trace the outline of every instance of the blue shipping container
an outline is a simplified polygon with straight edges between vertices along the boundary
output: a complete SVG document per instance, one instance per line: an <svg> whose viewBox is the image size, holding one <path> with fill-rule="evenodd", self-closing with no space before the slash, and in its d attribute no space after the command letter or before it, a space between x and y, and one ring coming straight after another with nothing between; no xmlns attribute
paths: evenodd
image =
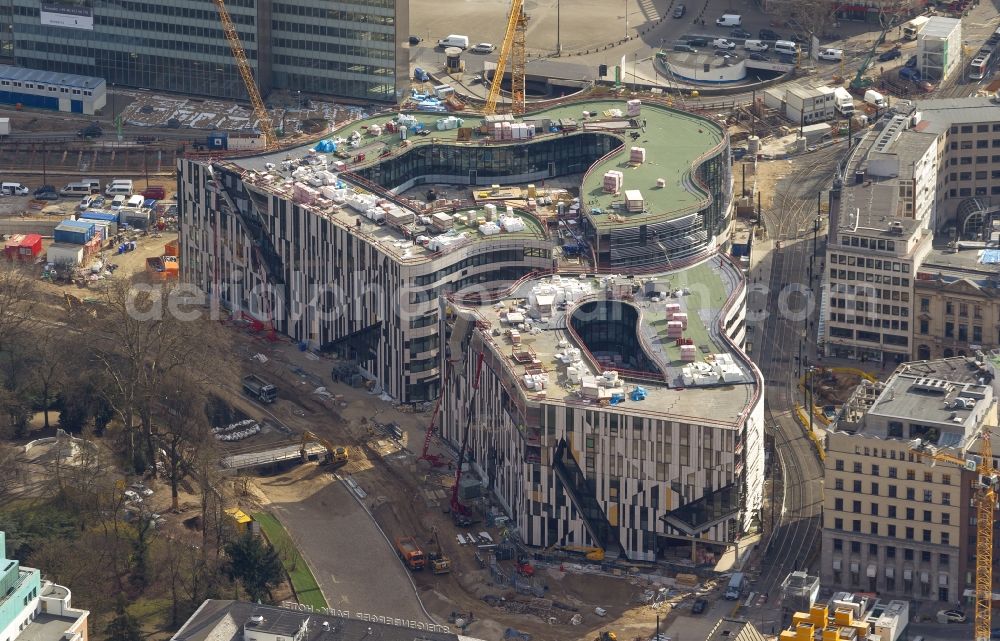
<svg viewBox="0 0 1000 641"><path fill-rule="evenodd" d="M93 238L95 231L95 224L84 221L80 221L64 220L55 228L53 236L55 242L74 244L85 244Z"/></svg>
<svg viewBox="0 0 1000 641"><path fill-rule="evenodd" d="M99 220L117 223L119 219L118 214L110 212L98 211L94 211L90 210L83 213L80 217L81 220Z"/></svg>

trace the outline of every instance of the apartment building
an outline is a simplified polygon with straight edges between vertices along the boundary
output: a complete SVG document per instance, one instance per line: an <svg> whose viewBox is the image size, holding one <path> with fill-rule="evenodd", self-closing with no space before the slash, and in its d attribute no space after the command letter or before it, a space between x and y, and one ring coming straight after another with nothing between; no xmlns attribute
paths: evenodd
<svg viewBox="0 0 1000 641"><path fill-rule="evenodd" d="M5 53L20 66L47 71L101 77L110 84L244 100L247 93L212 3L199 0L175 0L171 2L76 2L68 0L0 0L0 26L9 26L0 37L0 54ZM320 0L282 2L275 0L231 0L226 3L263 95L275 89L341 96L376 102L397 102L408 90L409 67L408 30L408 2L393 0L354 0L333 4Z"/></svg>
<svg viewBox="0 0 1000 641"><path fill-rule="evenodd" d="M71 608L71 592L67 588L42 579L40 570L21 566L17 560L6 558L6 546L5 533L0 530L0 639L14 641L87 641L89 611Z"/></svg>
<svg viewBox="0 0 1000 641"><path fill-rule="evenodd" d="M946 463L935 463L930 454L941 451L965 459L978 450L978 437L983 429L996 424L995 379L990 367L970 356L904 363L884 383L864 381L851 396L827 434L826 446L821 578L823 585L837 589L858 590L926 602L961 603L966 588L973 586L974 531L971 508L973 473Z"/></svg>

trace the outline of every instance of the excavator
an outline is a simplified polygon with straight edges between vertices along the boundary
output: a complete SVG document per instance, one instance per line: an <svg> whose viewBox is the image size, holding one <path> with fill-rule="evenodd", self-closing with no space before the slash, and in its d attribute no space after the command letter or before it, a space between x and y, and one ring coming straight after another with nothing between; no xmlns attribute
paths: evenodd
<svg viewBox="0 0 1000 641"><path fill-rule="evenodd" d="M450 558L444 555L439 536L437 531L435 530L434 534L437 546L436 551L428 554L428 557L433 574L445 574L450 573L452 563Z"/></svg>
<svg viewBox="0 0 1000 641"><path fill-rule="evenodd" d="M556 550L566 552L572 554L584 556L587 560L599 562L603 561L605 557L604 549L596 547L568 545L554 547Z"/></svg>
<svg viewBox="0 0 1000 641"><path fill-rule="evenodd" d="M335 446L327 440L306 429L302 436L300 453L304 462L307 458L308 454L306 449L306 445L311 442L319 443L328 451L324 462L337 467L344 465L349 461L348 448L341 446Z"/></svg>

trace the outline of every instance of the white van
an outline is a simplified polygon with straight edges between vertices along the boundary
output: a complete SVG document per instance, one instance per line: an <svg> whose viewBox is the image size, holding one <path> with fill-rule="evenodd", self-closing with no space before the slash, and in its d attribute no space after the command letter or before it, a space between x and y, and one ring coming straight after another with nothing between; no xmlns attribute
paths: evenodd
<svg viewBox="0 0 1000 641"><path fill-rule="evenodd" d="M60 191L60 195L65 196L86 196L91 194L91 189L90 184L84 183L69 183Z"/></svg>
<svg viewBox="0 0 1000 641"><path fill-rule="evenodd" d="M127 201L125 206L131 208L138 208L142 206L144 202L144 197L141 195L132 195Z"/></svg>
<svg viewBox="0 0 1000 641"><path fill-rule="evenodd" d="M716 20L716 25L723 27L736 27L741 26L741 15L735 14L725 14Z"/></svg>
<svg viewBox="0 0 1000 641"><path fill-rule="evenodd" d="M843 60L843 49L828 48L820 51L817 55L819 60L834 61L839 61Z"/></svg>
<svg viewBox="0 0 1000 641"><path fill-rule="evenodd" d="M127 186L131 189L133 186L133 181L129 179L115 179L109 183L105 187L105 192L109 191L112 187L117 186Z"/></svg>
<svg viewBox="0 0 1000 641"><path fill-rule="evenodd" d="M746 50L753 52L765 52L769 49L769 45L761 40L746 40L744 46Z"/></svg>
<svg viewBox="0 0 1000 641"><path fill-rule="evenodd" d="M116 181L108 186L105 192L105 195L112 196L122 195L131 196L133 192L133 181L129 180L125 180L123 181Z"/></svg>
<svg viewBox="0 0 1000 641"><path fill-rule="evenodd" d="M112 211L116 211L122 208L125 204L128 196L121 194L115 196L110 206Z"/></svg>
<svg viewBox="0 0 1000 641"><path fill-rule="evenodd" d="M20 183L14 182L5 182L0 185L0 195L9 196L16 195L21 196L29 194L29 189Z"/></svg>
<svg viewBox="0 0 1000 641"><path fill-rule="evenodd" d="M793 56L797 56L799 51L797 44L791 41L783 40L776 40L774 47L774 52L785 55Z"/></svg>
<svg viewBox="0 0 1000 641"><path fill-rule="evenodd" d="M78 181L80 183L86 184L90 186L91 192L89 193L95 194L99 194L101 191L101 183L99 179L95 178L84 178Z"/></svg>
<svg viewBox="0 0 1000 641"><path fill-rule="evenodd" d="M456 35L452 34L442 39L438 40L437 45L442 48L453 47L457 47L464 50L468 48L470 41L468 36L462 35Z"/></svg>

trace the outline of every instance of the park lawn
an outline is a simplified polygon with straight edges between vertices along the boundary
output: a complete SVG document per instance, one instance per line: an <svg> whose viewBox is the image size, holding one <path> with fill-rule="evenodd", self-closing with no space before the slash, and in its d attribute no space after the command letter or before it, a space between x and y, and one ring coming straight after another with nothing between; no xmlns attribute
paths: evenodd
<svg viewBox="0 0 1000 641"><path fill-rule="evenodd" d="M252 514L253 519L258 522L268 540L278 552L282 563L290 579L294 592L298 599L299 603L317 608L326 608L328 605L311 571L285 529L277 518L267 512L257 512Z"/></svg>

